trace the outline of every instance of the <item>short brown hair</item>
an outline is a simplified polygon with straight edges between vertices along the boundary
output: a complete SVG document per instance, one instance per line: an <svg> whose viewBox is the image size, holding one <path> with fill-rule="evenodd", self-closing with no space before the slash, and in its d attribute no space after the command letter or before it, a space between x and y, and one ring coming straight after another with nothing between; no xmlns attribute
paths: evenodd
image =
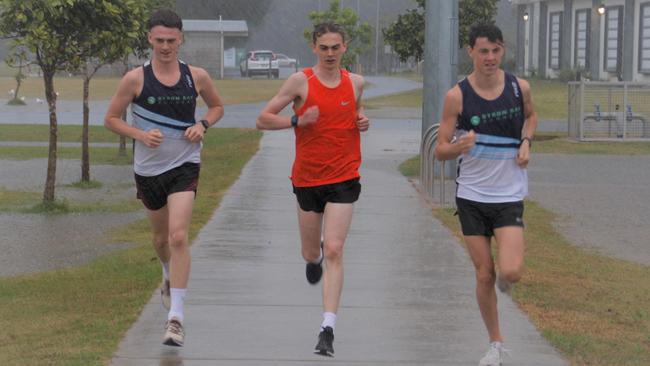
<svg viewBox="0 0 650 366"><path fill-rule="evenodd" d="M173 11L169 9L159 9L154 12L150 17L147 23L147 26L149 30L156 26L160 25L169 28L176 28L182 31L182 21L178 14Z"/></svg>
<svg viewBox="0 0 650 366"><path fill-rule="evenodd" d="M312 33L312 40L315 45L317 38L327 33L336 33L340 34L344 43L346 40L346 35L345 31L342 26L338 24L330 22L324 22L314 26L314 30Z"/></svg>

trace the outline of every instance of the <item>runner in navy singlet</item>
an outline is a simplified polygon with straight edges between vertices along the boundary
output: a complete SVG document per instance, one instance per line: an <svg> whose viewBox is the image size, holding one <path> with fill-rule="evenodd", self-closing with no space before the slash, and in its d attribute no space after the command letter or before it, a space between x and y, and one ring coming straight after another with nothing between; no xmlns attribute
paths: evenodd
<svg viewBox="0 0 650 366"><path fill-rule="evenodd" d="M497 310L496 283L500 290L506 292L520 279L523 271L524 240L523 233L523 203L528 187L526 168L530 158L531 141L537 127L537 117L534 111L530 86L527 82L503 71L500 66L505 50L502 33L495 25L477 25L470 30L468 52L473 61L474 71L450 90L445 97L435 156L441 161L459 158L456 197L457 209L465 241L476 271L476 293L478 304L491 341L487 354L478 362L480 366L501 366L503 348ZM497 276L490 248L493 235L499 250Z"/></svg>
<svg viewBox="0 0 650 366"><path fill-rule="evenodd" d="M169 310L163 343L172 346L182 346L184 342L183 309L190 268L188 233L199 176L202 139L208 128L223 116L223 103L209 75L204 69L188 65L177 59L178 50L182 42L182 22L179 16L171 10L162 9L153 13L148 23L148 40L153 49L152 60L126 74L121 81L108 109L104 124L109 130L135 140L134 169L138 197L145 207L151 224L154 248L162 264L163 277L161 292L163 305ZM200 95L209 109L197 122L195 118L196 99ZM129 104L132 104L133 126L121 119Z"/></svg>

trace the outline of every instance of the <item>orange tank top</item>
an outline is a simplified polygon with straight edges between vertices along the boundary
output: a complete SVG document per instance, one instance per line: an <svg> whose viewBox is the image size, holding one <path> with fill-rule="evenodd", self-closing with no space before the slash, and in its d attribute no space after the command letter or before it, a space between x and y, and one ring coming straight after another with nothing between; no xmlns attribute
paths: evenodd
<svg viewBox="0 0 650 366"><path fill-rule="evenodd" d="M307 68L303 70L308 79L308 89L306 101L298 110L294 104L294 112L298 115L302 115L308 107L316 105L319 109L319 116L317 122L311 125L295 128L296 156L293 166L291 178L294 186L299 187L310 187L341 182L359 177L358 171L361 161L360 133L356 124L357 116L357 108L352 81L347 70L341 69L341 80L338 86L331 88L323 85L315 74L312 68Z"/></svg>

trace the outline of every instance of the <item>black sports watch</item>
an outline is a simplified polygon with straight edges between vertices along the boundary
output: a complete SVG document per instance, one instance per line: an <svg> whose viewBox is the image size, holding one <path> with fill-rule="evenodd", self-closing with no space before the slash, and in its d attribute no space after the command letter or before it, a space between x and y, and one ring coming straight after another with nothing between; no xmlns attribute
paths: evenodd
<svg viewBox="0 0 650 366"><path fill-rule="evenodd" d="M523 137L521 140L520 145L520 147L522 143L523 145L523 142L527 140L529 145L529 148L532 148L532 139L529 137Z"/></svg>
<svg viewBox="0 0 650 366"><path fill-rule="evenodd" d="M291 125L294 129L295 128L298 126L298 117L299 119L298 115L293 115L291 118Z"/></svg>
<svg viewBox="0 0 650 366"><path fill-rule="evenodd" d="M202 125L203 126L205 131L204 132L204 133L207 132L207 131L210 126L210 125L207 120L203 119L199 121Z"/></svg>

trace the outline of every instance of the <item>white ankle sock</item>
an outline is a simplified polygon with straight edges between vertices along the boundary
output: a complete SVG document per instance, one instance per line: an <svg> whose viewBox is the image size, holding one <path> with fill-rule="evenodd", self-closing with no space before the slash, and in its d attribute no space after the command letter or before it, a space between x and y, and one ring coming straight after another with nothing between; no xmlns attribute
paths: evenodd
<svg viewBox="0 0 650 366"><path fill-rule="evenodd" d="M335 313L329 312L324 312L323 315L323 319L324 319L321 325L321 329L319 331L323 329L328 326L332 328L332 330L334 330L337 316Z"/></svg>
<svg viewBox="0 0 650 366"><path fill-rule="evenodd" d="M184 306L184 300L186 293L187 289L171 288L171 306L170 310L168 314L168 320L171 320L173 316L178 319L182 324L184 314L183 310Z"/></svg>

